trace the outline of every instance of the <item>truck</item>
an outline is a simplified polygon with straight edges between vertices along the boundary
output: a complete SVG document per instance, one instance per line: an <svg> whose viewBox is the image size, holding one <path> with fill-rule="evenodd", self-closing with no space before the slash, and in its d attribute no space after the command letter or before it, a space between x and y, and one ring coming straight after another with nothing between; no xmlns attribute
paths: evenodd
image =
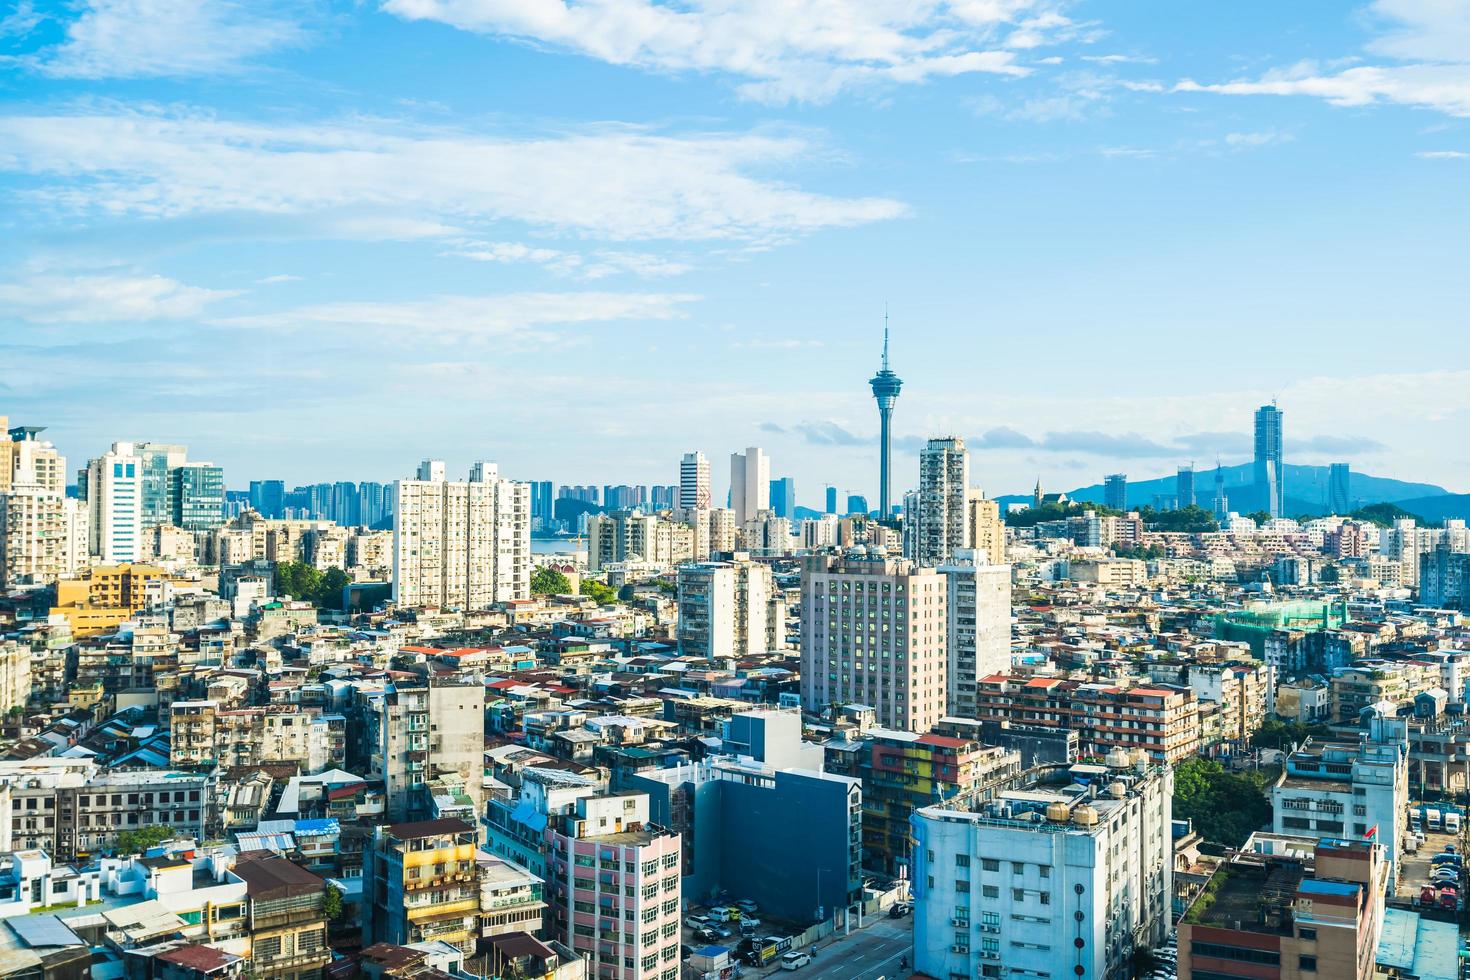
<svg viewBox="0 0 1470 980"><path fill-rule="evenodd" d="M1461 815L1455 811L1446 811L1444 815L1444 828L1445 832L1458 836L1461 828Z"/></svg>
<svg viewBox="0 0 1470 980"><path fill-rule="evenodd" d="M1427 808L1425 812L1426 825L1429 831L1440 832L1443 827L1442 816L1441 812L1435 808Z"/></svg>

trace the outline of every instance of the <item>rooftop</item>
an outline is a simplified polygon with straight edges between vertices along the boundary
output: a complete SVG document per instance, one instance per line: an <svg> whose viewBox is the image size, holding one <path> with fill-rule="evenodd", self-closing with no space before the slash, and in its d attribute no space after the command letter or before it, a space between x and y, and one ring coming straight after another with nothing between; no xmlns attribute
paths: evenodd
<svg viewBox="0 0 1470 980"><path fill-rule="evenodd" d="M1186 921L1212 927L1275 935L1292 934L1292 911L1294 895L1303 883L1304 867L1297 861L1272 860L1263 863L1240 861L1220 866L1205 891L1186 914Z"/></svg>

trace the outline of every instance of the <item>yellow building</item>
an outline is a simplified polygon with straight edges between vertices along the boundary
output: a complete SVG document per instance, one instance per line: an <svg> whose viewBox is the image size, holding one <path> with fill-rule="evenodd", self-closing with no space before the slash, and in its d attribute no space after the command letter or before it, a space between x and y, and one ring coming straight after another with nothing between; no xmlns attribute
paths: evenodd
<svg viewBox="0 0 1470 980"><path fill-rule="evenodd" d="M157 566L138 564L95 566L86 570L81 578L58 580L56 602L50 613L66 617L74 637L83 637L107 631L128 620L146 607L147 583L157 580L168 580L169 574Z"/></svg>

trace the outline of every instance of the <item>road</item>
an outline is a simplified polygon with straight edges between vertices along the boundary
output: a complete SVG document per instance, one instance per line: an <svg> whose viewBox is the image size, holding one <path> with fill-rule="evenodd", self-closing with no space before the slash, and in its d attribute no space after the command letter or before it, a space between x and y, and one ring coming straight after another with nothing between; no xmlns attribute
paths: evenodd
<svg viewBox="0 0 1470 980"><path fill-rule="evenodd" d="M765 975L774 978L789 977L793 980L875 980L880 977L894 980L902 975L899 968L900 960L910 955L912 940L912 918L891 919L881 914L866 921L870 924L844 938L840 934L817 943L817 953L811 963L796 971L766 971Z"/></svg>

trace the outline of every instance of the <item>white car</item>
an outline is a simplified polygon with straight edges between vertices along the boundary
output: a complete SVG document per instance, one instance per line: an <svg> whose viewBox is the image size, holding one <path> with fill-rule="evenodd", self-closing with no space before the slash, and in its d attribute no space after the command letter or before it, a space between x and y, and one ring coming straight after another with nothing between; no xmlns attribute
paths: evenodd
<svg viewBox="0 0 1470 980"><path fill-rule="evenodd" d="M793 951L789 952L782 956L779 967L783 970L796 970L810 963L812 958L809 953Z"/></svg>

